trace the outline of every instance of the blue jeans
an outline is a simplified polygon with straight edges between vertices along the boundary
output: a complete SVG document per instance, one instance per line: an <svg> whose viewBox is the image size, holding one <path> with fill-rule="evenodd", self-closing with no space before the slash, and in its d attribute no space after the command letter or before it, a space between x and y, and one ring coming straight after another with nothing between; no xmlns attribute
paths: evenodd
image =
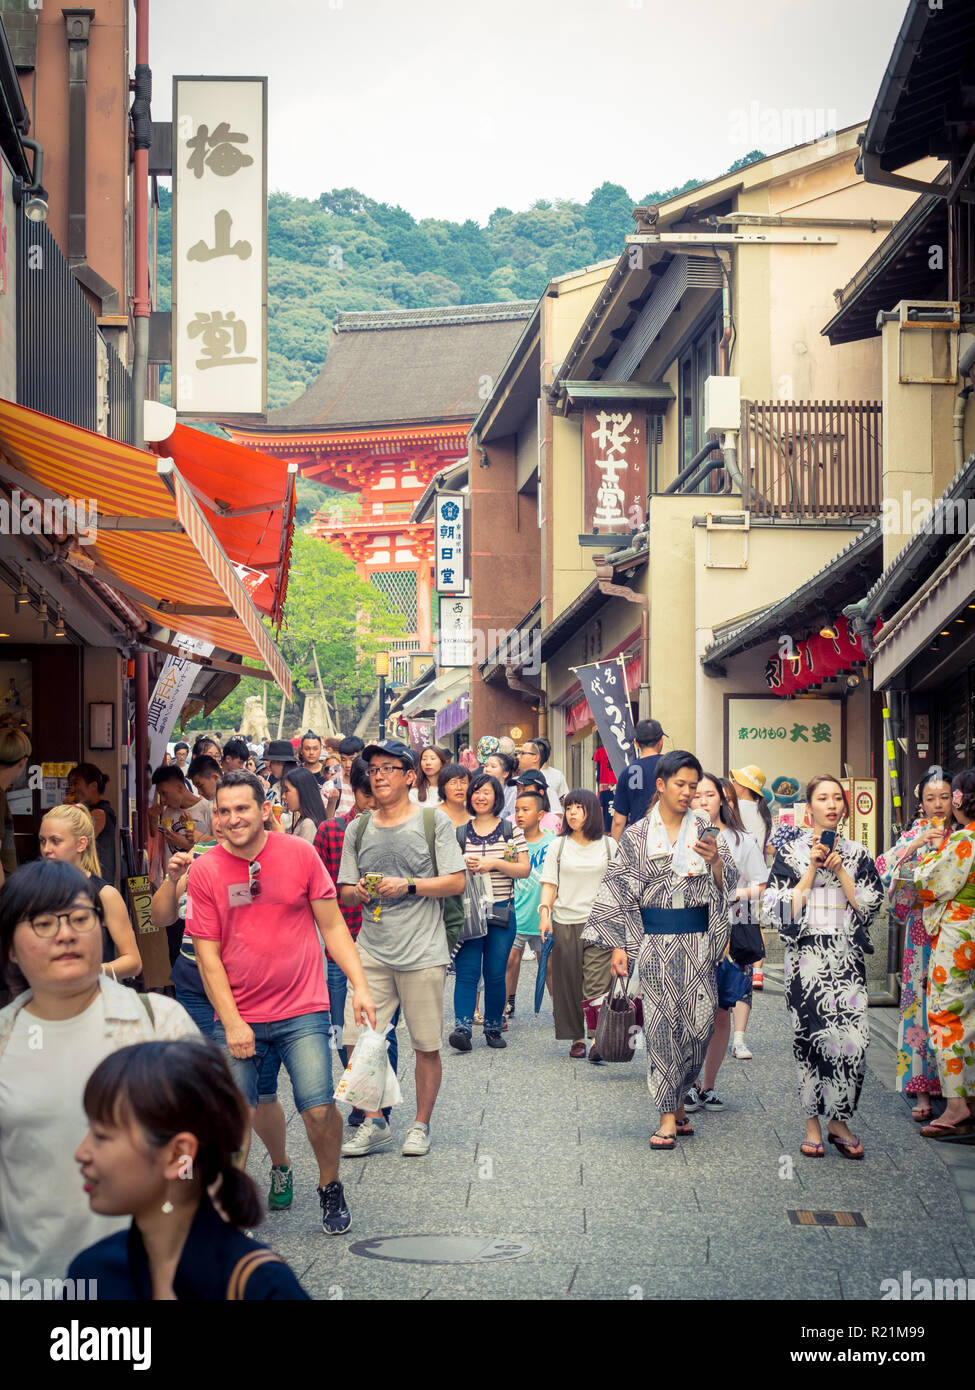
<svg viewBox="0 0 975 1390"><path fill-rule="evenodd" d="M215 1024L213 1038L223 1049L236 1082L248 1105L253 1109L265 1097L260 1093L271 1064L283 1062L291 1081L296 1107L299 1113L334 1102L331 1056L332 1033L329 1011L324 1010L274 1022L250 1024L255 1037L255 1055L245 1059L231 1057L227 1047L225 1029L219 1021Z"/></svg>
<svg viewBox="0 0 975 1390"><path fill-rule="evenodd" d="M508 927L488 926L487 936L463 943L455 957L455 976L454 1005L456 1026L471 1032L478 982L483 969L484 989L484 1031L500 1031L503 1023L506 994L505 980L507 963L516 933L515 914L512 910Z"/></svg>
<svg viewBox="0 0 975 1390"><path fill-rule="evenodd" d="M342 1061L343 1068L348 1067L348 1049L340 1044L341 1038L341 1021L344 1017L348 985L348 980L341 968L333 961L327 959L327 982L330 1004L330 1012L333 1019L340 1020L335 1029L337 1052ZM398 1043L395 1029L400 1019L401 1010L398 1006L392 1018L388 1054L394 1073L398 1068Z"/></svg>
<svg viewBox="0 0 975 1390"><path fill-rule="evenodd" d="M198 992L184 989L177 985L175 991L177 1001L185 1009L204 1036L214 1038L217 1021L215 1011L207 996ZM268 1051L261 1064L258 1079L259 1104L277 1100L277 1077L280 1066L280 1058L276 1050L272 1046Z"/></svg>

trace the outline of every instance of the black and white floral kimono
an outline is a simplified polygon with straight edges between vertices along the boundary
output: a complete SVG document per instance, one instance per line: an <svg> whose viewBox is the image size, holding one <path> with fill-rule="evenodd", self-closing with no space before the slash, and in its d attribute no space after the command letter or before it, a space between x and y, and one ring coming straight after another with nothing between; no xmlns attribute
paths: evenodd
<svg viewBox="0 0 975 1390"><path fill-rule="evenodd" d="M777 851L762 902L763 919L778 931L785 945L785 994L793 1029L801 1109L806 1117L822 1116L844 1122L849 1121L856 1108L864 1078L868 1043L867 996L864 957L873 950L867 930L884 903L884 887L874 862L865 848L847 839L838 839L836 849L855 888L856 910L849 903L836 875L820 867L800 914L793 916L792 893L811 863L812 834L807 830L796 829L776 835Z"/></svg>
<svg viewBox="0 0 975 1390"><path fill-rule="evenodd" d="M608 868L582 937L583 941L626 950L632 971L635 962L642 996L649 1091L660 1113L676 1113L701 1069L714 1026L717 1007L716 968L726 949L730 931L728 908L737 886L738 872L727 846L719 838L718 845L722 866L722 882L720 887L704 860L687 848L709 821L689 810L672 847L656 805L647 816L622 832L618 855ZM680 929L667 932L668 924Z"/></svg>

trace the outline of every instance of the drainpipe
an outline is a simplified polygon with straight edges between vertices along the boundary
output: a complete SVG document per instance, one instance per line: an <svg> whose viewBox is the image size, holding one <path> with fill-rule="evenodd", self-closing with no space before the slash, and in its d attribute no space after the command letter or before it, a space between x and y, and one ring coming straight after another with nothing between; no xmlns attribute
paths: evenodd
<svg viewBox="0 0 975 1390"><path fill-rule="evenodd" d="M148 759L148 705L149 683L148 652L144 650L137 650L134 657L135 673L135 792L137 814L136 819L136 847L141 852L147 852L149 843L148 794L146 784L146 767Z"/></svg>
<svg viewBox="0 0 975 1390"><path fill-rule="evenodd" d="M132 306L134 325L134 347L132 367L132 441L137 447L144 448L144 412L147 384L150 302L148 256L148 153L153 139L150 109L151 91L151 72L148 64L149 50L149 0L135 0L136 18L136 56L135 79L131 86L134 96L132 107L134 162L133 202L134 218L134 284Z"/></svg>
<svg viewBox="0 0 975 1390"><path fill-rule="evenodd" d="M731 299L730 292L730 256L726 253L720 253L716 256L721 265L723 274L722 293L722 315L723 331L718 347L719 374L726 377L729 373L729 358L728 351L732 333Z"/></svg>
<svg viewBox="0 0 975 1390"><path fill-rule="evenodd" d="M639 604L641 609L641 682L639 687L638 708L638 715L641 720L650 718L650 687L649 683L650 649L649 597L635 591L628 586L612 582L614 571L613 566L607 563L597 563L596 568L597 581L600 592L609 597L615 597Z"/></svg>
<svg viewBox="0 0 975 1390"><path fill-rule="evenodd" d="M87 264L87 83L90 28L95 11L87 8L63 9L68 45L69 152L68 157L68 263L75 278L99 303L102 315L118 311L118 290Z"/></svg>
<svg viewBox="0 0 975 1390"><path fill-rule="evenodd" d="M959 376L969 378L957 397L953 415L953 432L954 470L957 475L964 463L964 420L968 399L973 390L971 374L975 365L975 340L973 340L959 358L958 367Z"/></svg>

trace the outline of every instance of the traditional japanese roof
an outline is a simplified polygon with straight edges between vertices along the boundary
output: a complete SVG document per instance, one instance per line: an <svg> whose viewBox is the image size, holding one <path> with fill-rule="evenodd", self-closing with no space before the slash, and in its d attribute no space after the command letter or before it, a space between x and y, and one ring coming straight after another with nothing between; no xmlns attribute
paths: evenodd
<svg viewBox="0 0 975 1390"><path fill-rule="evenodd" d="M714 639L701 656L701 664L709 674L723 674L720 663L749 649L773 639L785 630L797 635L803 628L813 628L821 615L833 617L848 603L858 600L879 570L882 560L881 518L873 518L858 535L820 570L794 591L775 604L715 629Z"/></svg>
<svg viewBox="0 0 975 1390"><path fill-rule="evenodd" d="M344 313L337 315L325 365L318 377L297 401L269 413L267 430L277 433L290 426L296 430L417 423L427 421L473 420L535 308L535 301Z"/></svg>

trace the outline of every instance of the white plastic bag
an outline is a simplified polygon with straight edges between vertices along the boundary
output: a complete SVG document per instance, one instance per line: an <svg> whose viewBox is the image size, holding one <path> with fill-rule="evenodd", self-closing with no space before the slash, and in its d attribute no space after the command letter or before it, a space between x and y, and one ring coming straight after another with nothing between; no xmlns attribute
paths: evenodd
<svg viewBox="0 0 975 1390"><path fill-rule="evenodd" d="M347 1068L335 1089L335 1100L368 1112L380 1111L385 1105L398 1104L402 1099L401 1092L395 1100L386 1098L387 1092L400 1091L394 1073L392 1087L389 1080L392 1068L389 1062L386 1037L364 1023L359 1029L357 1042Z"/></svg>

